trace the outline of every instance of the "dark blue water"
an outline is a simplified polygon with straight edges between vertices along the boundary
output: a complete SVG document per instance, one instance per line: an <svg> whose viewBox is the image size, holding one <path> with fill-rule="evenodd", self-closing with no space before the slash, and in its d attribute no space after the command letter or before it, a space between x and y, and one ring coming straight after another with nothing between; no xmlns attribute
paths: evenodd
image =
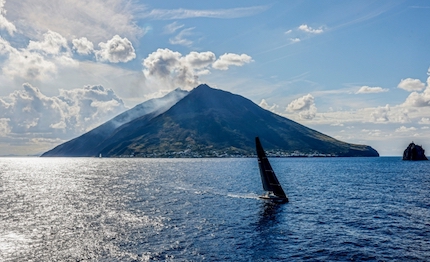
<svg viewBox="0 0 430 262"><path fill-rule="evenodd" d="M430 162L406 162L396 158L317 158L271 159L273 168L290 199L289 203L281 205L271 204L257 197L263 193L256 159L155 159L43 158L0 158L0 261L149 261L156 260L179 261L368 261L430 261Z"/></svg>

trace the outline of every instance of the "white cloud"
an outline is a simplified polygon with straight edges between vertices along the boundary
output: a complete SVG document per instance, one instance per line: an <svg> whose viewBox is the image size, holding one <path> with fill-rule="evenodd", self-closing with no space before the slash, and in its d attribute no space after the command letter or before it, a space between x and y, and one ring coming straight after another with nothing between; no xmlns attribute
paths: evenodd
<svg viewBox="0 0 430 262"><path fill-rule="evenodd" d="M209 51L205 52L193 52L195 51L191 52L183 58L184 63L185 62L192 67L198 69L205 68L212 64L214 61L215 63L216 58L215 54Z"/></svg>
<svg viewBox="0 0 430 262"><path fill-rule="evenodd" d="M427 87L422 93L414 92L413 92L408 96L403 104L403 106L408 107L429 107L430 105L430 87Z"/></svg>
<svg viewBox="0 0 430 262"><path fill-rule="evenodd" d="M274 104L270 106L265 99L262 99L260 103L259 102L259 106L267 110L274 112L279 106L276 104Z"/></svg>
<svg viewBox="0 0 430 262"><path fill-rule="evenodd" d="M402 126L401 127L396 129L395 132L398 133L405 133L413 131L414 131L418 130L414 127L406 128L408 127Z"/></svg>
<svg viewBox="0 0 430 262"><path fill-rule="evenodd" d="M34 41L30 40L27 49L30 51L35 51L42 52L48 55L57 55L63 52L63 53L67 53L69 52L69 48L67 42L67 41L64 37L57 33L49 30L47 33L43 34L43 41Z"/></svg>
<svg viewBox="0 0 430 262"><path fill-rule="evenodd" d="M178 22L176 21L172 23L165 26L164 29L164 33L167 34L171 34L175 33L178 29L180 29L184 27L184 24L178 24Z"/></svg>
<svg viewBox="0 0 430 262"><path fill-rule="evenodd" d="M297 43L301 41L301 39L299 38L290 38L290 42L293 43Z"/></svg>
<svg viewBox="0 0 430 262"><path fill-rule="evenodd" d="M0 98L0 120L0 132L4 132L16 136L26 136L26 134L31 133L41 137L70 139L72 137L82 133L106 121L114 115L119 113L125 110L122 100L118 98L112 90L99 86L86 86L82 88L70 90L60 90L60 95L56 96L45 96L39 89L28 84L23 84L23 90L13 92L7 97Z"/></svg>
<svg viewBox="0 0 430 262"><path fill-rule="evenodd" d="M289 31L288 29L285 33L285 34L289 34L293 32L294 31L290 29Z"/></svg>
<svg viewBox="0 0 430 262"><path fill-rule="evenodd" d="M80 54L87 55L93 52L94 50L94 46L92 42L90 41L85 37L81 37L81 38L72 40L73 45L73 49L77 51Z"/></svg>
<svg viewBox="0 0 430 262"><path fill-rule="evenodd" d="M402 79L398 86L398 87L411 92L404 102L401 106L408 108L411 107L430 107L430 76L427 79L427 86L418 79L406 78L408 79ZM430 69L427 74L430 75ZM424 91L420 93L421 89Z"/></svg>
<svg viewBox="0 0 430 262"><path fill-rule="evenodd" d="M148 57L144 59L143 64L144 68L144 73L147 79L153 77L157 79L164 80L166 83L173 79L173 82L178 82L178 80L175 81L176 75L181 71L186 71L181 69L183 66L180 61L182 56L179 52L175 52L168 49L156 49L158 50L148 55ZM195 80L191 80L192 82Z"/></svg>
<svg viewBox="0 0 430 262"><path fill-rule="evenodd" d="M400 88L410 92L415 91L420 91L424 89L425 88L425 84L423 83L418 79L406 78L407 79L402 79L398 85L398 88Z"/></svg>
<svg viewBox="0 0 430 262"><path fill-rule="evenodd" d="M240 55L234 54L223 55L217 61L215 54L211 52L191 52L185 56L178 52L175 52L169 49L158 49L158 50L148 55L148 57L144 59L143 64L144 68L143 72L147 80L151 81L155 85L161 85L165 87L175 88L179 86L183 88L192 88L199 84L199 75L210 74L210 66L219 69L220 61L222 61L225 68L224 70L228 70L228 65L242 65L251 58L244 54ZM229 57L236 58L237 61L228 59ZM245 61L240 61L241 58Z"/></svg>
<svg viewBox="0 0 430 262"><path fill-rule="evenodd" d="M403 123L407 123L411 122L411 120L409 116L409 112L408 110L404 110L400 111L396 110L398 111L392 115L394 115L394 122Z"/></svg>
<svg viewBox="0 0 430 262"><path fill-rule="evenodd" d="M5 30L7 31L9 35L13 35L16 30L16 28L14 24L9 21L8 20L5 16L6 15L6 11L4 7L6 0L0 0L0 30Z"/></svg>
<svg viewBox="0 0 430 262"><path fill-rule="evenodd" d="M185 88L190 88L194 87L199 83L198 78L197 71L208 66L214 59L215 55L210 52L199 53L193 52L184 57L179 52L175 52L168 49L158 49L157 51L150 54L144 59L143 64L145 68L144 70L144 74L147 79L153 79L162 81L165 85L169 85L173 88L179 86Z"/></svg>
<svg viewBox="0 0 430 262"><path fill-rule="evenodd" d="M384 107L378 107L372 112L370 116L371 116L372 122L387 122L391 119L389 119L390 106L388 104Z"/></svg>
<svg viewBox="0 0 430 262"><path fill-rule="evenodd" d="M299 30L307 33L316 34L320 34L324 32L324 31L323 27L319 27L318 29L315 29L305 24L303 24L298 27Z"/></svg>
<svg viewBox="0 0 430 262"><path fill-rule="evenodd" d="M20 78L25 81L36 80L46 80L56 75L59 67L74 67L78 65L77 61L73 60L66 39L57 33L49 31L43 35L43 41L30 41L27 48L18 49L11 46L8 42L1 38L0 39L0 53L7 56L7 58L3 64L2 68L3 74L12 79L16 78Z"/></svg>
<svg viewBox="0 0 430 262"><path fill-rule="evenodd" d="M425 117L421 118L421 119L418 123L422 125L430 125L430 118L426 117Z"/></svg>
<svg viewBox="0 0 430 262"><path fill-rule="evenodd" d="M362 133L366 133L367 136L374 137L381 137L382 135L382 134L381 130L377 129L371 130L366 129L362 129L361 131Z"/></svg>
<svg viewBox="0 0 430 262"><path fill-rule="evenodd" d="M429 67L427 74L429 77L427 79L427 87L430 87L430 69Z"/></svg>
<svg viewBox="0 0 430 262"><path fill-rule="evenodd" d="M131 42L126 38L122 38L118 35L115 35L112 39L103 44L103 42L99 43L100 50L95 51L96 56L97 60L105 62L108 61L112 63L127 62L133 60L136 56L135 51L133 47Z"/></svg>
<svg viewBox="0 0 430 262"><path fill-rule="evenodd" d="M9 42L4 39L0 36L0 55L6 55L14 51L15 49L11 46Z"/></svg>
<svg viewBox="0 0 430 262"><path fill-rule="evenodd" d="M203 10L181 9L155 9L148 13L143 15L145 18L163 20L167 20L184 19L202 17L212 18L229 19L251 16L262 12L268 9L270 6L254 6L252 7L237 8L227 9Z"/></svg>
<svg viewBox="0 0 430 262"><path fill-rule="evenodd" d="M231 65L238 66L242 66L246 63L249 63L253 61L251 56L244 54L239 55L231 53L224 53L226 54L220 56L217 61L215 61L212 65L213 68L220 70L227 70Z"/></svg>
<svg viewBox="0 0 430 262"><path fill-rule="evenodd" d="M183 29L179 34L174 37L169 39L170 44L175 45L191 46L193 43L194 42L190 40L185 37L192 35L192 30L194 30L194 28L186 28L188 29Z"/></svg>
<svg viewBox="0 0 430 262"><path fill-rule="evenodd" d="M362 86L356 93L356 94L360 94L377 93L388 92L389 90L390 89L380 87L376 87Z"/></svg>
<svg viewBox="0 0 430 262"><path fill-rule="evenodd" d="M12 78L18 77L27 80L45 80L51 78L57 71L57 67L54 62L48 60L42 55L38 53L34 52L30 52L26 50L19 51L15 49L14 51L9 54L9 58L5 63L3 69L2 68L4 74Z"/></svg>
<svg viewBox="0 0 430 262"><path fill-rule="evenodd" d="M307 110L311 107L310 106L314 104L314 97L310 94L308 94L295 100L290 103L287 107L288 110L293 111Z"/></svg>
<svg viewBox="0 0 430 262"><path fill-rule="evenodd" d="M290 103L287 107L287 111L294 112L298 112L301 119L313 119L316 115L317 109L315 105L314 98L311 94L308 94L295 100Z"/></svg>
<svg viewBox="0 0 430 262"><path fill-rule="evenodd" d="M4 137L11 132L11 129L8 123L10 122L10 119L8 118L0 118L0 135ZM1 99L0 98L0 103L1 103ZM1 107L1 105L0 104L0 109Z"/></svg>
<svg viewBox="0 0 430 262"><path fill-rule="evenodd" d="M58 0L21 0L19 1L8 1L8 15L16 22L15 25L20 28L27 37L36 38L39 32L45 32L49 30L57 32L69 40L86 36L90 41L95 42L105 41L116 34L128 37L132 39L144 34L143 30L136 25L134 18L136 13L140 11L138 4L127 0L94 0L90 1L64 0L59 4Z"/></svg>

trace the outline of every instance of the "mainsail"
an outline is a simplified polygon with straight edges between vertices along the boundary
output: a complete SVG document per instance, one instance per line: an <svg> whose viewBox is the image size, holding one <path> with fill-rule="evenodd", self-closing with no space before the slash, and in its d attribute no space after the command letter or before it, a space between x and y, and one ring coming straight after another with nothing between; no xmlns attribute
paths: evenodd
<svg viewBox="0 0 430 262"><path fill-rule="evenodd" d="M261 178L264 190L272 193L279 198L288 200L288 199L279 182L273 170L261 144L258 136L255 139L259 166Z"/></svg>

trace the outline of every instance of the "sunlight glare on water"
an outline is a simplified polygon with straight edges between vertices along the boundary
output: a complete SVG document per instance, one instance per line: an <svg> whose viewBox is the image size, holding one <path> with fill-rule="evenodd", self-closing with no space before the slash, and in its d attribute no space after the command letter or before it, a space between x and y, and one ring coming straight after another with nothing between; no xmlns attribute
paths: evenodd
<svg viewBox="0 0 430 262"><path fill-rule="evenodd" d="M429 162L408 162L395 158L271 159L272 166L291 201L286 205L274 205L257 198L263 193L256 159L116 159L94 158L0 158L0 261L55 261L74 260L146 261L155 260L188 261L224 261L335 260L339 261L430 260L430 196Z"/></svg>

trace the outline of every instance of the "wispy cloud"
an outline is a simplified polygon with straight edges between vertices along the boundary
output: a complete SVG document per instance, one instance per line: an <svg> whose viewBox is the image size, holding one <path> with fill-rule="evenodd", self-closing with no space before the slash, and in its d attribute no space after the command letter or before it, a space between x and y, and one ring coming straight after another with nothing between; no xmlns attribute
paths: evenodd
<svg viewBox="0 0 430 262"><path fill-rule="evenodd" d="M40 32L45 32L49 30L57 32L63 36L68 40L75 38L86 37L93 42L105 41L116 34L133 39L137 38L145 33L145 29L138 27L135 22L135 15L142 7L127 0L94 0L90 1L68 0L63 0L59 5L57 0L24 0L20 1L8 1L8 7L7 14L11 21L15 21L15 26L19 27L21 32L28 37L33 38L40 38Z"/></svg>
<svg viewBox="0 0 430 262"><path fill-rule="evenodd" d="M175 33L178 29L180 29L184 27L184 24L178 24L178 22L176 21L174 22L169 24L164 27L164 33L167 34L171 34Z"/></svg>
<svg viewBox="0 0 430 262"><path fill-rule="evenodd" d="M183 9L154 9L147 13L141 15L145 18L153 19L158 20L168 20L183 19L203 17L210 18L226 19L230 19L251 16L265 11L271 7L268 4L263 6L241 7L240 8L224 9L203 10Z"/></svg>
<svg viewBox="0 0 430 262"><path fill-rule="evenodd" d="M179 34L174 37L169 39L170 44L177 45L190 46L194 43L186 37L192 35L192 30L196 29L194 27L192 28L187 28L180 31Z"/></svg>

